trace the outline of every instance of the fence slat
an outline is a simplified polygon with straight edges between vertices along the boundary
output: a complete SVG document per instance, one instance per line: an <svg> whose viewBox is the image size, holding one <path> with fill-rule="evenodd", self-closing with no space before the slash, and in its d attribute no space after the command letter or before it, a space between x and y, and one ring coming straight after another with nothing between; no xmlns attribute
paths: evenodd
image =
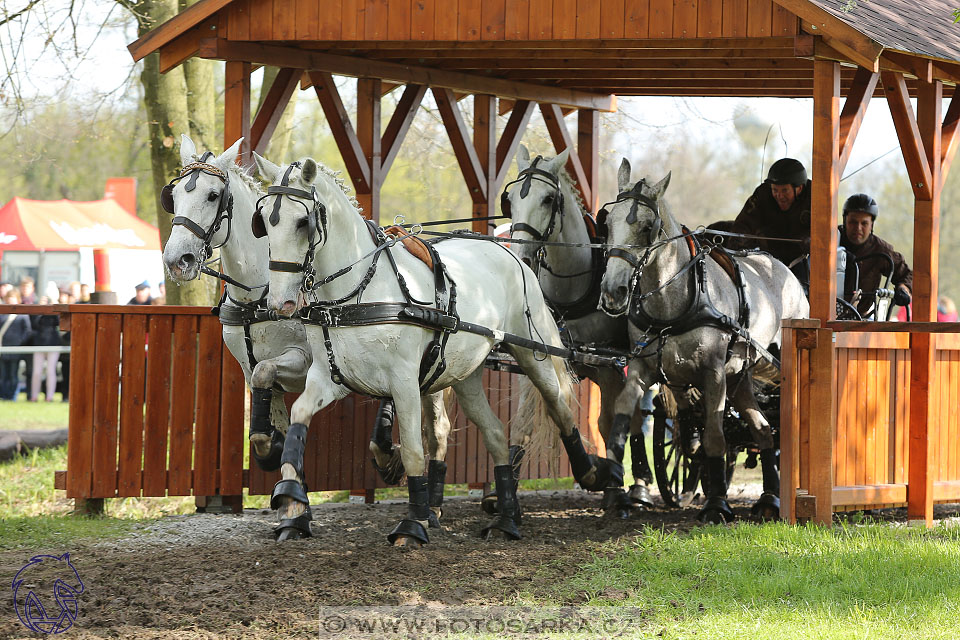
<svg viewBox="0 0 960 640"><path fill-rule="evenodd" d="M150 316L148 323L146 414L145 419L143 496L164 496L166 489L167 447L170 400L170 377L173 316Z"/></svg>
<svg viewBox="0 0 960 640"><path fill-rule="evenodd" d="M70 374L71 388L69 411L67 497L76 498L86 498L91 497L93 441L93 413L94 407L93 394L89 393L89 382L94 379L96 342L96 315L73 312L72 317Z"/></svg>
<svg viewBox="0 0 960 640"><path fill-rule="evenodd" d="M190 495L192 470L193 437L197 371L197 318L187 316L177 316L174 322L173 347L173 357L172 400L170 422L170 451L168 485L168 490L171 495Z"/></svg>
<svg viewBox="0 0 960 640"><path fill-rule="evenodd" d="M242 495L243 448L245 443L245 428L244 424L246 389L242 368L228 349L222 349L221 362L222 371L220 425L220 495Z"/></svg>
<svg viewBox="0 0 960 640"><path fill-rule="evenodd" d="M144 407L146 378L145 346L146 342L146 316L129 316L123 316L123 326L121 368L121 376L118 495L122 497L141 496L141 477L143 450Z"/></svg>
<svg viewBox="0 0 960 640"><path fill-rule="evenodd" d="M195 496L211 496L217 493L217 461L219 450L219 430L221 375L221 353L222 349L221 326L217 317L210 316L199 319L198 361L198 380L194 456L193 488Z"/></svg>
<svg viewBox="0 0 960 640"><path fill-rule="evenodd" d="M112 497L116 496L117 482L118 406L119 396L119 376L121 316L116 314L106 314L98 316L97 323L96 373L94 383L93 462L94 463L91 497Z"/></svg>

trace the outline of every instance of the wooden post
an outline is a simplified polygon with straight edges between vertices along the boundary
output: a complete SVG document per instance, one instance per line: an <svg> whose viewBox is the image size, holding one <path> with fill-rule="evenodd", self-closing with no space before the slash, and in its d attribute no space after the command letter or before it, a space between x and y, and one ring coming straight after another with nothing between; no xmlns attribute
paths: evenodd
<svg viewBox="0 0 960 640"><path fill-rule="evenodd" d="M474 199L473 210L473 217L488 217L496 214L496 154L497 150L496 133L496 97L489 95L474 95L474 145L486 185L486 192L482 200ZM475 220L472 225L473 230L482 233L488 233L492 231L494 221L484 220Z"/></svg>
<svg viewBox="0 0 960 640"><path fill-rule="evenodd" d="M598 191L599 179L599 115L596 110L580 109L578 113L578 140L577 151L583 168L583 172L588 183L590 198L585 204L588 211L594 214L599 210L599 195Z"/></svg>
<svg viewBox="0 0 960 640"><path fill-rule="evenodd" d="M811 219L811 267L810 288L811 318L821 320L821 326L835 316L836 279L837 213L838 169L840 152L839 137L839 109L840 81L839 64L832 61L814 60L814 105ZM809 403L810 419L810 471L809 492L816 497L816 522L828 525L832 522L833 452L836 427L835 356L832 330L820 328L817 332L817 346L811 350L809 359L810 397L818 400Z"/></svg>
<svg viewBox="0 0 960 640"><path fill-rule="evenodd" d="M929 167L929 187L930 199L915 197L913 311L915 321L932 322L936 320L936 305L938 289L939 227L939 202L941 187L941 128L942 82L920 83L918 90L917 114L918 142ZM935 408L931 408L935 368L935 344L930 333L913 333L911 337L911 372L908 519L911 524L932 526L933 508L933 472L931 468L931 444L937 434L930 434L930 428L935 422Z"/></svg>
<svg viewBox="0 0 960 640"><path fill-rule="evenodd" d="M261 106L253 120L249 142L252 149L260 154L264 153L290 99L298 85L302 71L282 67L276 75L270 89L262 88L267 94Z"/></svg>
<svg viewBox="0 0 960 640"><path fill-rule="evenodd" d="M251 66L250 62L228 61L225 65L224 128L224 148L228 148L241 137L245 138L240 149L239 161L243 166L251 163L251 123L250 82Z"/></svg>
<svg viewBox="0 0 960 640"><path fill-rule="evenodd" d="M380 191L382 186L381 165L381 112L382 80L373 78L359 78L357 82L357 136L370 172L369 188L362 190L358 188L356 196L364 212L364 216L379 224L380 218Z"/></svg>

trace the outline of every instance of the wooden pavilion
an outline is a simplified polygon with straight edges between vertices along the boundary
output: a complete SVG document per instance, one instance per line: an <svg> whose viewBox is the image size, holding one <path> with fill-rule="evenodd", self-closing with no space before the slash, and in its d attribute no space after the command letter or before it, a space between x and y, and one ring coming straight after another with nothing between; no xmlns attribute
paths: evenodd
<svg viewBox="0 0 960 640"><path fill-rule="evenodd" d="M478 216L492 215L505 174L534 108L539 107L557 150L572 148L569 165L589 206L597 208L599 114L616 109L616 96L769 96L814 98L811 319L785 327L782 427L784 516L811 517L828 524L834 509L907 503L911 520L931 523L933 500L960 500L960 428L957 389L960 384L960 325L936 325L939 195L956 148L960 100L942 106L960 80L960 28L951 24L952 5L944 0L874 0L855 2L844 0L203 0L129 45L135 60L156 52L163 72L194 56L225 61L225 147L244 136L243 160L265 147L289 98L297 88L312 88L323 107L364 211L378 220L380 189L426 90L433 93ZM838 184L869 102L874 95L887 98L915 195L914 324L854 324L835 321ZM251 115L250 74L257 64L281 68L259 111ZM357 114L352 125L332 75L357 77ZM402 88L400 102L385 129L381 130L381 97ZM465 95L474 96L474 126L468 128L457 102ZM496 115L509 113L507 125L497 141ZM567 128L567 116L576 111L575 130Z"/></svg>

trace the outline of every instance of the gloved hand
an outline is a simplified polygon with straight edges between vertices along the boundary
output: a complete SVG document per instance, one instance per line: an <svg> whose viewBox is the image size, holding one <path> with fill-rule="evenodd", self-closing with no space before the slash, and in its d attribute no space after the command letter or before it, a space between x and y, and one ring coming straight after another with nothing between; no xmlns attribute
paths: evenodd
<svg viewBox="0 0 960 640"><path fill-rule="evenodd" d="M910 304L912 298L908 290L902 286L898 286L895 291L893 299L894 304L901 306L906 306Z"/></svg>

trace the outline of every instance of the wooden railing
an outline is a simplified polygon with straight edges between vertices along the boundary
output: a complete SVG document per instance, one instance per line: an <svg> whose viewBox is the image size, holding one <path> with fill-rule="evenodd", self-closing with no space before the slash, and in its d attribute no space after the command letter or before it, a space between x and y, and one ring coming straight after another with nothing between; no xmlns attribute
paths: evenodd
<svg viewBox="0 0 960 640"><path fill-rule="evenodd" d="M789 522L809 518L825 523L830 512L906 505L913 501L946 502L960 499L960 323L866 323L832 322L824 330L816 320L787 321L783 328L781 414L781 513ZM934 355L928 383L920 383L920 396L913 398L921 373L912 371L913 353L925 354L930 344ZM813 380L830 375L834 398L817 397L810 392ZM832 417L826 410L835 407Z"/></svg>
<svg viewBox="0 0 960 640"><path fill-rule="evenodd" d="M67 471L57 473L55 488L66 490L67 497L83 500L147 496L198 496L198 501L217 495L237 509L244 486L253 494L269 494L279 474L244 468L244 449L247 445L246 392L241 368L222 343L220 322L206 308L177 306L56 305L49 307L16 306L16 312L60 313L62 330L71 331L70 398ZM305 458L305 478L310 491L346 489L372 496L374 488L384 486L370 463L367 444L377 407L376 401L352 394L316 415L311 424ZM449 408L453 428L448 453L448 482L482 484L493 480L493 467L476 428L470 427L455 402ZM483 379L493 410L507 423L516 411L518 375L486 370ZM578 389L579 407L574 415L583 434L594 443L603 443L595 426L599 403L595 386L584 382ZM541 454L524 465L524 478L569 476L569 467L561 448L556 455Z"/></svg>

